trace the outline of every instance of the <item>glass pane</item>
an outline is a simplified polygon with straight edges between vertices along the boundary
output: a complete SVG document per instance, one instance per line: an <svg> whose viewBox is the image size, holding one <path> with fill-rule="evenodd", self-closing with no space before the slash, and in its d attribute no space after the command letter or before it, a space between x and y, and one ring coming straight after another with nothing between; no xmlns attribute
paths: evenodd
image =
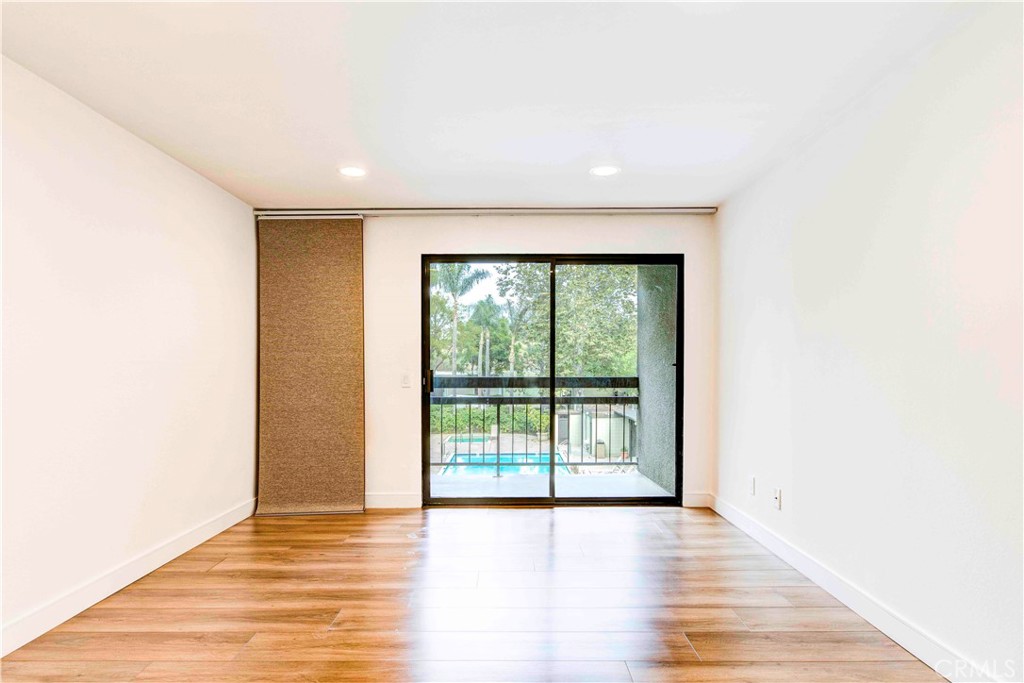
<svg viewBox="0 0 1024 683"><path fill-rule="evenodd" d="M432 498L487 498L546 497L550 496L549 391L549 264L530 262L480 262L472 263L433 263L430 267L430 361L433 389L430 393L430 494Z"/></svg>
<svg viewBox="0 0 1024 683"><path fill-rule="evenodd" d="M555 331L556 389L556 496L578 498L673 497L676 487L676 312L677 268L673 265L564 264L556 267Z"/></svg>

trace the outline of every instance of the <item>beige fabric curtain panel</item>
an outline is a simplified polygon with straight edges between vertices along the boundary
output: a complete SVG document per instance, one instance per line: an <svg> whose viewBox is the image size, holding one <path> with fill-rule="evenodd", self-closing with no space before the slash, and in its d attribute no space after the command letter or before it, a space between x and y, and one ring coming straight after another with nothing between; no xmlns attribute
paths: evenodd
<svg viewBox="0 0 1024 683"><path fill-rule="evenodd" d="M364 509L364 398L363 351L362 219L276 219L258 221L259 275L259 466L257 515L352 512Z"/></svg>

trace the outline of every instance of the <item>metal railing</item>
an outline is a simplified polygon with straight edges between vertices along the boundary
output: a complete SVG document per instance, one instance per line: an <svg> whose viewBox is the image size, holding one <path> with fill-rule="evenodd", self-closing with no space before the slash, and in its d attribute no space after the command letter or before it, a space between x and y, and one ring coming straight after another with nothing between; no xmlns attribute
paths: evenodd
<svg viewBox="0 0 1024 683"><path fill-rule="evenodd" d="M493 468L495 476L502 476L502 470L533 468L539 473L547 473L550 461L549 437L551 401L547 391L551 382L549 377L435 376L431 376L431 466L447 469L472 467L481 473ZM595 467L621 471L637 467L636 430L639 382L637 377L555 377L555 471L576 472ZM469 471L454 469L449 472Z"/></svg>

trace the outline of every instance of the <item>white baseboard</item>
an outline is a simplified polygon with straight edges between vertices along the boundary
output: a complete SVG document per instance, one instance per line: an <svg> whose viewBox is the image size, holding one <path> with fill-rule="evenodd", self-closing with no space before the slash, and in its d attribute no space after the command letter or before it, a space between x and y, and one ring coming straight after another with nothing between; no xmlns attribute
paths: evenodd
<svg viewBox="0 0 1024 683"><path fill-rule="evenodd" d="M684 492L682 498L682 503L683 507L702 508L708 508L712 507L714 497L711 493L705 492Z"/></svg>
<svg viewBox="0 0 1024 683"><path fill-rule="evenodd" d="M252 515L255 508L255 498L240 504L131 559L100 576L84 583L31 612L3 625L0 637L0 656L5 656L100 601L224 530Z"/></svg>
<svg viewBox="0 0 1024 683"><path fill-rule="evenodd" d="M369 509L376 508L418 508L422 507L422 498L419 492L412 493L394 492L378 492L374 493L368 492L365 495L365 508Z"/></svg>
<svg viewBox="0 0 1024 683"><path fill-rule="evenodd" d="M708 493L712 509L721 516L756 540L799 571L926 664L951 681L957 683L997 681L983 670L889 608L883 603L773 532L738 508Z"/></svg>

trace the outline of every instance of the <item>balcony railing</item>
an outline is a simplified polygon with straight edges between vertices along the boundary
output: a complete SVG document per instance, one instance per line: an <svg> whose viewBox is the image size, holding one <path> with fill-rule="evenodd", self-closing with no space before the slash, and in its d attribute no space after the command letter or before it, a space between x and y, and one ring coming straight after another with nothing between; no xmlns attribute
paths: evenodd
<svg viewBox="0 0 1024 683"><path fill-rule="evenodd" d="M432 377L431 410L431 466L440 468L441 473L467 473L484 474L492 470L496 477L511 472L548 473L550 451L549 434L551 403L548 393L551 381L549 377L436 376ZM638 463L635 444L639 382L637 377L555 377L555 472L619 472L635 469Z"/></svg>

